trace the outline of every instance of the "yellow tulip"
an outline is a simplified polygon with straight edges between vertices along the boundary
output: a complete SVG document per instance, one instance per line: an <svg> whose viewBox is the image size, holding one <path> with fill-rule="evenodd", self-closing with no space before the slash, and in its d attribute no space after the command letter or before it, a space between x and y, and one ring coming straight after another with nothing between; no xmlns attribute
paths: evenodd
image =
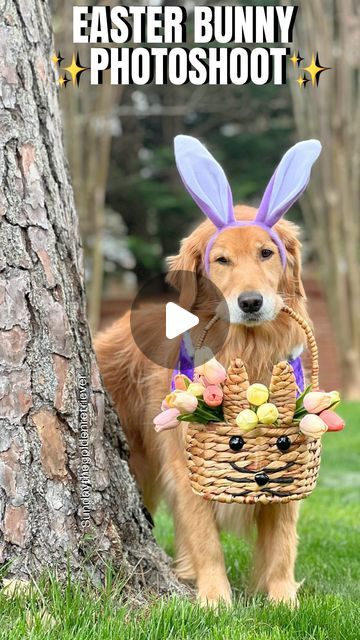
<svg viewBox="0 0 360 640"><path fill-rule="evenodd" d="M254 428L258 423L258 419L257 414L253 411L249 409L245 409L240 412L236 418L236 423L239 428L243 430L248 431Z"/></svg>
<svg viewBox="0 0 360 640"><path fill-rule="evenodd" d="M246 397L250 404L255 406L259 406L265 403L268 399L269 395L269 391L265 385L258 383L256 383L249 386L247 390Z"/></svg>
<svg viewBox="0 0 360 640"><path fill-rule="evenodd" d="M259 422L263 424L268 425L274 424L278 417L279 413L277 408L274 404L270 403L265 403L258 407L257 415Z"/></svg>
<svg viewBox="0 0 360 640"><path fill-rule="evenodd" d="M187 387L187 392L197 397L199 397L203 396L204 391L205 387L200 383L192 383Z"/></svg>
<svg viewBox="0 0 360 640"><path fill-rule="evenodd" d="M179 392L179 390L176 390L166 395L168 396L165 397L165 402L168 408L175 408L175 406L174 401L176 396Z"/></svg>

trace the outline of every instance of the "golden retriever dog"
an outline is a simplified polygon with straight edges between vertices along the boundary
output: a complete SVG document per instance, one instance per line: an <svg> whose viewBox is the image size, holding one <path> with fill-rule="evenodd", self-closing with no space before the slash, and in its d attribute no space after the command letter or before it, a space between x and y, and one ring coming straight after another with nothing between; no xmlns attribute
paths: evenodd
<svg viewBox="0 0 360 640"><path fill-rule="evenodd" d="M295 604L298 585L294 573L297 544L298 503L244 505L211 503L194 494L189 484L184 445L186 424L158 434L154 431L153 418L159 412L162 399L169 392L171 371L151 363L140 351L132 339L129 312L96 337L95 344L98 361L105 385L110 393L128 440L130 449L130 467L141 489L145 505L153 515L162 496L171 510L175 523L176 551L174 567L180 579L195 581L199 599L203 604L231 603L231 590L226 572L219 534L223 528L241 535L252 523L257 532L252 581L253 590L265 592L272 601ZM282 304L288 304L309 322L301 276L300 246L295 225L281 219L274 227L286 250L287 257L286 268L282 265L277 245L263 228L256 226L230 227L219 234L212 246L209 258L209 273L204 272L204 252L216 227L207 219L182 241L179 255L168 258L169 276L180 290L180 303L195 310L200 293L187 288L178 271L192 271L207 276L221 291L229 306L231 324L225 343L216 357L226 368L233 357L239 357L244 361L251 381L269 384L273 364L300 354L305 340L300 328L288 315L280 312ZM165 339L159 324L160 310L155 307L136 311L146 340L164 349ZM257 210L244 206L234 208L236 220L253 220ZM254 298L258 300L255 321L251 314ZM199 330L196 326L192 331L195 340ZM178 341L174 346L174 353L178 348Z"/></svg>
<svg viewBox="0 0 360 640"><path fill-rule="evenodd" d="M310 177L311 167L320 154L321 144L316 140L300 141L284 155L265 191L258 210L247 207L234 207L231 191L224 171L204 146L195 137L179 135L174 142L176 164L185 187L208 219L200 225L182 242L179 255L168 259L168 280L179 290L179 304L202 316L206 322L219 315L220 319L213 323L206 337L212 345L225 321L223 316L209 304L211 296L203 282L211 281L221 293L229 315L227 336L215 355L226 368L234 357L241 357L246 367L250 381L269 385L273 365L279 361L293 359L301 353L305 341L301 330L287 314L281 313L282 305L288 304L308 321L301 275L300 247L296 227L281 218L306 188ZM212 503L194 494L189 483L184 445L187 425L182 423L172 430L156 433L152 423L170 386L172 371L177 360L180 340L167 341L162 320L164 305L153 305L127 314L96 339L96 352L104 382L112 397L129 442L131 468L141 488L145 505L153 514L161 497L165 497L174 517L176 544L175 570L181 579L195 581L200 602L212 605L231 602L231 589L227 578L219 535L221 528L227 528L239 534L253 522L257 531L252 582L253 590L266 592L272 601L296 602L297 586L294 573L296 556L298 504L293 502L249 505ZM150 346L170 368L163 368L153 363L137 348L131 330L141 334L142 349L147 353ZM192 343L196 345L202 332L200 324L191 330ZM253 474L262 470L254 463L245 467ZM189 277L189 272L208 278Z"/></svg>

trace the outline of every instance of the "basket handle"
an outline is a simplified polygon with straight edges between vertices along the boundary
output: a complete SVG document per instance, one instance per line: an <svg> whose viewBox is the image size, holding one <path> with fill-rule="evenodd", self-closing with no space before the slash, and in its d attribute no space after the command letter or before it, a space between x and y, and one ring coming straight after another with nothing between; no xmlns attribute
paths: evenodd
<svg viewBox="0 0 360 640"><path fill-rule="evenodd" d="M311 383L314 390L319 389L319 366L318 349L315 337L313 332L310 326L307 321L290 307L286 305L284 305L281 310L286 313L292 318L296 321L303 330L306 336L309 350L310 350L311 360Z"/></svg>
<svg viewBox="0 0 360 640"><path fill-rule="evenodd" d="M306 336L311 356L311 383L314 390L319 389L319 368L318 349L314 334L310 326L305 319L287 305L284 305L281 310L286 313L297 322L304 332ZM196 346L197 349L201 348L208 332L217 321L219 319L216 314L203 329L198 339Z"/></svg>

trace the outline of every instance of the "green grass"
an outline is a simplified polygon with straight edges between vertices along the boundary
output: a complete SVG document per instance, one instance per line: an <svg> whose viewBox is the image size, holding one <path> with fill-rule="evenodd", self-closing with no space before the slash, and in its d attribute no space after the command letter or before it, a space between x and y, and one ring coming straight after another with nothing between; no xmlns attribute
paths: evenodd
<svg viewBox="0 0 360 640"><path fill-rule="evenodd" d="M305 581L300 593L300 608L293 611L284 606L272 606L260 597L253 600L246 600L245 592L250 560L250 549L243 541L230 535L223 535L223 543L229 575L235 594L234 608L216 612L202 609L190 602L174 598L169 601L157 600L140 609L129 608L121 605L121 585L112 584L102 591L85 590L76 584L63 589L54 581L33 591L27 596L16 595L9 599L0 591L0 639L67 640L144 640L167 639L212 640L354 640L359 638L360 555L358 530L360 485L359 461L360 443L360 405L348 403L341 411L347 422L347 428L342 434L325 434L321 473L317 489L311 497L302 504L299 530L300 538L297 578ZM169 553L173 554L173 529L168 513L163 509L157 516L155 532L157 539Z"/></svg>

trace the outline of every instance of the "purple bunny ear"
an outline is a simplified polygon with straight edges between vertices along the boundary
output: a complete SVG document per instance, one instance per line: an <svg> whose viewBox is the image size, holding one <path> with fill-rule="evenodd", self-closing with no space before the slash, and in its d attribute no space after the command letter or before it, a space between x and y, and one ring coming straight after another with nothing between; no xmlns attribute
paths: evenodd
<svg viewBox="0 0 360 640"><path fill-rule="evenodd" d="M224 171L218 163L202 144L196 139L190 136L178 135L174 141L174 148L177 167L183 182L188 191L201 210L213 223L219 229L235 221L233 206L233 200L231 190Z"/></svg>
<svg viewBox="0 0 360 640"><path fill-rule="evenodd" d="M260 222L271 227L287 212L304 191L310 179L311 168L313 164L317 159L321 151L322 147L318 140L314 139L300 142L295 145L286 152L274 173L264 193L256 218L256 222Z"/></svg>

